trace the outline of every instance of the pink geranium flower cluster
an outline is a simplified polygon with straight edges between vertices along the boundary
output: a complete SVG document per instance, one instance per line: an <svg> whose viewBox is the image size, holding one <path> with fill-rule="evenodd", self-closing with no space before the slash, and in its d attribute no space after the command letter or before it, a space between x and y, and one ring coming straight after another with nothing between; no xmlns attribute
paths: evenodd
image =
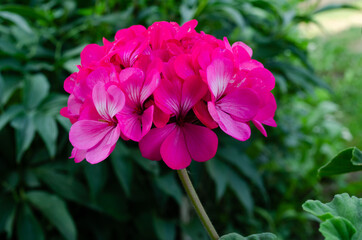
<svg viewBox="0 0 362 240"><path fill-rule="evenodd" d="M65 80L64 87L69 94L68 105L60 111L63 116L69 118L72 124L69 135L70 141L74 147L71 157L78 163L84 159L93 164L97 163L107 158L113 150L120 137L124 140L132 140L138 142L141 153L144 157L153 160L163 160L171 169L182 169L188 167L192 160L202 162L211 159L217 151L218 139L212 129L219 127L227 134L241 141L247 140L251 136L250 122L266 136L266 131L262 125L277 126L273 118L277 106L271 91L276 83L273 75L259 62L252 59L252 49L242 42L237 42L231 45L225 37L223 41L205 33L194 31L198 21L192 20L180 26L173 22L156 22L148 28L138 25L117 31L113 43L103 38L103 46L92 44L86 46L81 53L81 63L78 67L79 71L72 74Z"/></svg>

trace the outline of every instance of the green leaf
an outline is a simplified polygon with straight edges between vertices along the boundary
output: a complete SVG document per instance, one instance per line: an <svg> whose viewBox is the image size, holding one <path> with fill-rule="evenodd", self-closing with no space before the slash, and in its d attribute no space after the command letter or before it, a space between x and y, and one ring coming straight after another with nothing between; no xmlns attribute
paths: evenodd
<svg viewBox="0 0 362 240"><path fill-rule="evenodd" d="M229 186L233 191L236 196L240 202L246 209L249 215L252 213L254 206L253 198L252 198L250 190L248 185L236 171L232 168L222 161L216 158L215 158L207 162L207 168L211 176L214 180L216 184L217 192L217 199L220 199L225 191L226 186Z"/></svg>
<svg viewBox="0 0 362 240"><path fill-rule="evenodd" d="M1 17L12 22L18 26L20 28L27 33L32 33L32 29L30 27L28 23L24 18L17 14L5 11L0 11L0 17Z"/></svg>
<svg viewBox="0 0 362 240"><path fill-rule="evenodd" d="M89 196L85 190L85 186L79 181L74 178L69 174L64 174L54 170L54 169L47 167L41 167L43 168L38 168L34 170L36 174L40 179L43 182L55 192L62 197L75 202L79 203L83 205L89 202Z"/></svg>
<svg viewBox="0 0 362 240"><path fill-rule="evenodd" d="M48 150L51 157L54 157L56 153L56 141L58 134L58 128L55 120L52 116L40 113L39 113L34 117L34 121L37 131L43 140Z"/></svg>
<svg viewBox="0 0 362 240"><path fill-rule="evenodd" d="M65 202L56 196L42 191L33 191L27 193L27 197L33 206L37 208L58 230L66 239L71 240L75 240L77 237L77 233L75 225L71 216L65 204Z"/></svg>
<svg viewBox="0 0 362 240"><path fill-rule="evenodd" d="M17 224L17 235L19 240L43 240L45 239L43 230L42 230L41 226L33 214L29 206L25 205L20 208L20 210L18 215Z"/></svg>
<svg viewBox="0 0 362 240"><path fill-rule="evenodd" d="M321 224L319 230L325 238L325 239L330 240L332 240L357 239L353 237L356 232L356 229L347 219L339 217L334 217L336 218L329 219Z"/></svg>
<svg viewBox="0 0 362 240"><path fill-rule="evenodd" d="M274 234L270 233L268 233L254 234L247 237L244 237L236 233L231 233L220 237L220 240L277 240L277 238Z"/></svg>
<svg viewBox="0 0 362 240"><path fill-rule="evenodd" d="M6 75L3 78L0 73L0 102L3 107L8 101L13 94L15 90L19 88L22 84L22 81L19 81L19 79L12 76Z"/></svg>
<svg viewBox="0 0 362 240"><path fill-rule="evenodd" d="M24 110L23 106L19 105L12 105L3 112L0 116L0 130L10 121L19 114L24 111Z"/></svg>
<svg viewBox="0 0 362 240"><path fill-rule="evenodd" d="M176 235L176 229L175 224L169 221L166 221L157 217L154 217L153 220L154 228L158 237L158 239L163 240L171 240L175 239Z"/></svg>
<svg viewBox="0 0 362 240"><path fill-rule="evenodd" d="M139 166L143 168L143 169L156 175L158 175L160 171L159 164L159 162L150 160L143 157L142 156L139 150L140 149L136 149L132 150L131 156Z"/></svg>
<svg viewBox="0 0 362 240"><path fill-rule="evenodd" d="M328 5L318 9L313 13L314 15L318 13L321 13L327 11L339 9L345 9L360 10L360 8L356 6L349 4L330 4Z"/></svg>
<svg viewBox="0 0 362 240"><path fill-rule="evenodd" d="M130 195L131 189L131 184L133 172L133 165L131 161L130 157L128 157L129 150L122 144L118 142L114 150L111 155L111 161L113 168L114 171L117 177L119 182L123 189L127 197L131 196Z"/></svg>
<svg viewBox="0 0 362 240"><path fill-rule="evenodd" d="M352 196L351 198L347 193L343 193L335 196L333 200L329 203L324 204L319 201L309 200L302 205L303 209L308 212L318 217L323 221L327 221L333 219L337 219L325 224L320 228L327 234L337 233L340 234L350 234L353 232L353 228L357 230L352 239L355 240L362 238L362 228L359 226L362 226L362 199ZM342 239L335 236L338 238L329 238L332 239ZM342 218L346 221L337 220ZM349 224L352 226L347 226Z"/></svg>
<svg viewBox="0 0 362 240"><path fill-rule="evenodd" d="M174 171L170 173L162 176L157 177L155 181L157 185L163 192L172 197L177 201L180 206L181 204L183 195L180 187L180 183L177 182L175 177L175 173Z"/></svg>
<svg viewBox="0 0 362 240"><path fill-rule="evenodd" d="M49 85L48 81L44 75L42 74L37 74L26 78L25 80L24 93L24 104L28 109L36 108L40 103L48 94L50 86Z"/></svg>
<svg viewBox="0 0 362 240"><path fill-rule="evenodd" d="M97 164L88 164L83 168L85 172L85 175L89 185L91 192L92 196L95 198L101 191L106 183L108 174L106 162L101 162Z"/></svg>
<svg viewBox="0 0 362 240"><path fill-rule="evenodd" d="M362 170L362 153L358 148L354 147L353 148L349 148L344 150L338 154L331 160L325 165L323 166L318 170L319 176L328 176L345 173L353 172Z"/></svg>
<svg viewBox="0 0 362 240"><path fill-rule="evenodd" d="M26 115L18 116L18 117L14 119L11 123L12 127L16 129L15 133L16 141L16 159L18 163L21 159L24 153L30 146L34 138L35 134L35 128L34 124L33 117L30 113Z"/></svg>
<svg viewBox="0 0 362 240"><path fill-rule="evenodd" d="M14 220L14 218L16 210L16 204L13 199L12 197L5 195L0 195L0 232L6 231L9 238L12 232L12 228Z"/></svg>

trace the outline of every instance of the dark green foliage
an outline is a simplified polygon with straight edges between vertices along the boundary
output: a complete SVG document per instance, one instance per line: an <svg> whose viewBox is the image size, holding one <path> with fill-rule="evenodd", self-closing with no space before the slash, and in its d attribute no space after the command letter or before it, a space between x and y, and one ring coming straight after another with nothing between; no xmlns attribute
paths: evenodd
<svg viewBox="0 0 362 240"><path fill-rule="evenodd" d="M341 140L337 135L343 127L333 117L326 119L326 114L333 115L338 111L322 90L314 92L316 86L327 88L325 83L315 74L308 58L306 49L308 42L300 37L296 25L302 21L312 21L314 9L304 13L296 11L299 1L228 0L210 1L77 1L73 0L57 1L25 1L3 0L0 7L0 167L0 239L7 239L179 239L183 236L189 236L193 239L208 239L201 225L185 198L176 175L161 162L150 161L141 157L136 143L120 142L108 160L96 165L85 163L76 164L68 158L72 149L68 139L69 121L59 115L59 110L67 104L67 96L62 88L64 79L76 69L81 51L87 43L101 43L102 37L112 39L117 30L135 24L149 25L160 20L183 22L195 18L200 22L197 29L219 37L228 36L230 42L244 41L254 49L254 56L276 75L277 86L274 92L278 100L277 129L267 129L270 136L266 140L254 127L252 139L246 142L239 142L219 132L220 147L216 157L205 164L193 163L189 169L192 180L218 232L237 232L247 235L257 232L272 231L283 239L314 239L308 216L301 214L300 204L319 193L317 179L313 177L317 167L313 159L324 163ZM316 122L322 123L319 129L312 128ZM316 138L317 133L324 136Z"/></svg>

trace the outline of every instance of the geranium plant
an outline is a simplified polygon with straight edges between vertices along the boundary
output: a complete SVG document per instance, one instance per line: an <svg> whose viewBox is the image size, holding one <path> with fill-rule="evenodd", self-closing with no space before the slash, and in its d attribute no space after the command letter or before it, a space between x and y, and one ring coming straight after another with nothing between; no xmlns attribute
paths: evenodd
<svg viewBox="0 0 362 240"><path fill-rule="evenodd" d="M120 30L116 33L114 42L103 39L103 46L92 44L86 46L81 53L81 64L78 71L70 75L64 82L64 88L69 93L68 106L61 109L61 114L69 119L73 125L70 130L69 137L74 148L71 155L75 162L80 162L84 159L90 163L95 164L104 160L111 154L118 140L139 142L139 146L142 156L151 160L163 160L168 167L177 171L188 195L211 238L218 239L219 237L206 214L197 196L186 171L192 160L203 162L212 159L216 153L219 139L213 129L218 128L237 140L244 141L249 140L251 133L250 123L254 125L263 135L267 136L264 125L275 127L274 114L277 107L272 91L276 82L273 76L260 62L252 59L252 49L244 43L238 42L231 45L226 37L221 40L205 33L196 31L197 20L192 20L180 26L174 22L156 22L147 29L139 25ZM273 235L264 235L271 239Z"/></svg>

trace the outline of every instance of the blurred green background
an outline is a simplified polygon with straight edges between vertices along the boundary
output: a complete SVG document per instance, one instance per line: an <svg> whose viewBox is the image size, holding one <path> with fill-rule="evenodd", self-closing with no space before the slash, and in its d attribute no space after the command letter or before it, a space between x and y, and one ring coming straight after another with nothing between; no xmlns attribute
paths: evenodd
<svg viewBox="0 0 362 240"><path fill-rule="evenodd" d="M278 103L276 118L279 127L267 129L269 136L265 139L254 127L252 138L244 143L218 132L220 142L217 156L206 163L193 162L189 169L191 178L208 213L220 235L234 231L245 235L269 231L275 233L281 239L322 239L315 218L302 211L301 205L308 199L330 201L336 193L347 192L362 198L362 180L360 175L353 174L331 179L318 179L316 170L339 151L348 146L362 147L362 13L357 8L362 6L362 1L237 0L129 1L23 0L1 0L0 8L0 239L38 240L111 239L208 239L184 194L176 175L161 162L153 162L141 157L136 143L120 141L111 157L96 166L85 162L78 164L69 159L71 148L68 138L69 122L59 115L60 108L66 105L67 97L62 87L64 79L76 69L82 48L89 43L101 43L103 37L112 40L116 31L134 24L148 25L161 20L183 22L195 18L200 22L196 29L220 37L227 36L231 42L242 41L254 48L254 58L262 62L275 75L277 83L274 93Z"/></svg>

